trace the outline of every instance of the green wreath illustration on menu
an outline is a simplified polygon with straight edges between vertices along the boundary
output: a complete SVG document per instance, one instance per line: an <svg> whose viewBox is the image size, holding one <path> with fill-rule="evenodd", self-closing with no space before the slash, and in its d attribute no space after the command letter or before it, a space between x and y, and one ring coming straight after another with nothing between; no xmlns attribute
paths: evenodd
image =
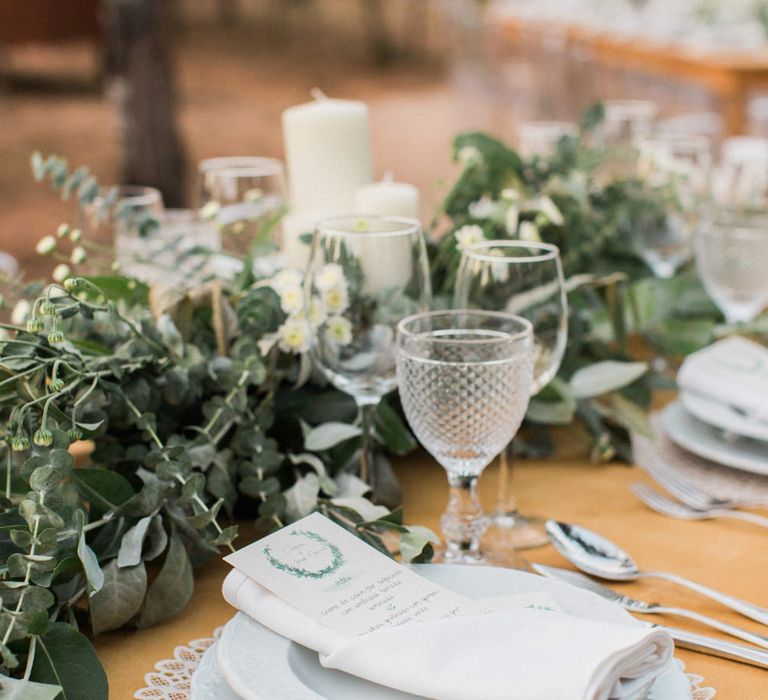
<svg viewBox="0 0 768 700"><path fill-rule="evenodd" d="M340 549L321 535L315 532L302 530L294 530L289 534L292 536L301 536L323 545L332 554L332 560L328 565L318 570L312 570L301 567L294 566L278 559L273 555L270 546L264 547L262 551L273 568L298 578L320 579L333 573L339 569L344 563L344 558Z"/></svg>

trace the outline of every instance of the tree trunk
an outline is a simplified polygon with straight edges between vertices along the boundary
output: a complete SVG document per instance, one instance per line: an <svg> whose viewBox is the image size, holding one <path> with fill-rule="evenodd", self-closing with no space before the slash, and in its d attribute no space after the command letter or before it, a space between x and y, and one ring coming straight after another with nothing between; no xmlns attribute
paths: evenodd
<svg viewBox="0 0 768 700"><path fill-rule="evenodd" d="M162 192L166 206L179 207L185 203L185 165L184 150L175 119L176 93L173 69L169 49L169 15L171 3L166 0L104 0L107 53L106 60L110 93L117 105L122 149L120 184L133 184L157 187Z"/></svg>

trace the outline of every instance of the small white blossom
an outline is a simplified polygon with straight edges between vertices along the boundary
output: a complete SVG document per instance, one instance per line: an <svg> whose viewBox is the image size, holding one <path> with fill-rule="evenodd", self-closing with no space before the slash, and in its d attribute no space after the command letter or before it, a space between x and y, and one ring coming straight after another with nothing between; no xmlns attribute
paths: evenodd
<svg viewBox="0 0 768 700"><path fill-rule="evenodd" d="M28 301L23 299L18 301L14 307L11 314L11 323L18 326L24 324L28 318L32 310L32 304Z"/></svg>
<svg viewBox="0 0 768 700"><path fill-rule="evenodd" d="M482 154L475 146L465 146L458 151L458 160L460 164L466 168L475 167L481 164L483 160Z"/></svg>
<svg viewBox="0 0 768 700"><path fill-rule="evenodd" d="M289 268L285 268L276 273L270 280L270 286L279 294L287 289L302 285L303 275L299 270Z"/></svg>
<svg viewBox="0 0 768 700"><path fill-rule="evenodd" d="M278 330L278 344L281 350L285 352L298 353L306 352L309 348L309 338L306 325L304 321L293 318L289 318Z"/></svg>
<svg viewBox="0 0 768 700"><path fill-rule="evenodd" d="M500 215L501 207L499 203L491 199L488 195L484 195L481 199L471 203L468 208L470 216L476 219L490 219Z"/></svg>
<svg viewBox="0 0 768 700"><path fill-rule="evenodd" d="M65 223L61 223L57 229L56 234L58 238L64 238L68 235L70 230L68 225Z"/></svg>
<svg viewBox="0 0 768 700"><path fill-rule="evenodd" d="M251 203L257 201L263 197L263 191L258 188L251 188L244 193L243 197L245 202Z"/></svg>
<svg viewBox="0 0 768 700"><path fill-rule="evenodd" d="M40 240L37 244L35 249L37 253L43 255L48 254L52 252L56 249L57 245L56 239L51 235L47 235Z"/></svg>
<svg viewBox="0 0 768 700"><path fill-rule="evenodd" d="M326 291L345 282L344 277L343 270L341 266L335 263L327 263L315 276L315 283L318 289L322 292Z"/></svg>
<svg viewBox="0 0 768 700"><path fill-rule="evenodd" d="M323 292L321 297L327 311L332 314L342 313L348 307L349 303L348 294L346 284L342 283Z"/></svg>
<svg viewBox="0 0 768 700"><path fill-rule="evenodd" d="M521 241L540 242L541 240L538 229L532 222L524 221L519 225L519 237Z"/></svg>
<svg viewBox="0 0 768 700"><path fill-rule="evenodd" d="M510 206L505 215L505 229L510 236L514 236L516 234L519 222L519 209L515 206Z"/></svg>
<svg viewBox="0 0 768 700"><path fill-rule="evenodd" d="M303 306L303 291L301 286L286 287L280 294L281 308L288 314L294 314L301 310Z"/></svg>
<svg viewBox="0 0 768 700"><path fill-rule="evenodd" d="M199 213L200 218L207 220L213 219L218 213L221 207L220 203L216 201L212 200L207 202L204 206L200 208Z"/></svg>
<svg viewBox="0 0 768 700"><path fill-rule="evenodd" d="M342 316L333 316L328 319L325 327L325 331L328 336L339 345L348 345L352 340L352 326L349 320Z"/></svg>
<svg viewBox="0 0 768 700"><path fill-rule="evenodd" d="M327 318L327 313L324 302L318 297L313 297L310 301L308 320L311 327L316 328L320 326Z"/></svg>
<svg viewBox="0 0 768 700"><path fill-rule="evenodd" d="M80 264L84 262L87 258L87 251L81 246L76 246L72 251L70 258L70 261L74 264Z"/></svg>
<svg viewBox="0 0 768 700"><path fill-rule="evenodd" d="M78 228L74 229L70 232L70 239L75 243L79 242L82 236L82 232L81 229Z"/></svg>
<svg viewBox="0 0 768 700"><path fill-rule="evenodd" d="M501 201L514 203L520 200L521 196L519 191L513 188L504 188L500 193L500 197Z"/></svg>
<svg viewBox="0 0 768 700"><path fill-rule="evenodd" d="M537 205L540 212L542 214L546 217L548 221L555 225L559 226L564 223L563 215L559 209L549 196L542 196L537 201Z"/></svg>
<svg viewBox="0 0 768 700"><path fill-rule="evenodd" d="M484 241L485 237L483 230L479 225L464 225L454 233L455 238L457 242L457 249L462 250L469 246Z"/></svg>
<svg viewBox="0 0 768 700"><path fill-rule="evenodd" d="M52 279L57 282L62 283L71 275L71 268L66 264L62 263L55 267L52 273Z"/></svg>

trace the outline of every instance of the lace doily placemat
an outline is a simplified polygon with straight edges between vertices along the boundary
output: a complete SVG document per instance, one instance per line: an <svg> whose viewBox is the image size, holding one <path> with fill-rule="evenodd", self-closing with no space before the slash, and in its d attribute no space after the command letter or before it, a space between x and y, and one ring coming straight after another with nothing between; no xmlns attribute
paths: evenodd
<svg viewBox="0 0 768 700"><path fill-rule="evenodd" d="M214 633L214 637L192 640L187 645L175 647L174 658L157 662L153 671L145 675L146 687L137 690L132 697L138 700L190 700L191 678L204 653L218 637L222 628L218 628ZM705 679L697 674L685 673L691 684L692 700L712 700L717 692L713 689L701 686ZM678 659L673 660L684 670L684 664Z"/></svg>
<svg viewBox="0 0 768 700"><path fill-rule="evenodd" d="M732 498L753 498L757 496L768 498L768 476L763 476L723 466L692 454L676 446L664 432L659 412L650 417L655 437L646 437L633 432L632 441L635 462L641 467L652 464L654 459L660 460L675 469L676 474L708 494L719 497Z"/></svg>

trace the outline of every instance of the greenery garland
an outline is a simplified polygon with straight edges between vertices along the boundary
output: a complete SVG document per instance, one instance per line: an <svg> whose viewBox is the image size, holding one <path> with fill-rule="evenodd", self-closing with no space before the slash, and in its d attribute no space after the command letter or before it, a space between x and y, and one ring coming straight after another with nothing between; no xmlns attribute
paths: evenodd
<svg viewBox="0 0 768 700"><path fill-rule="evenodd" d="M146 628L180 612L193 593L194 569L234 542L237 518L254 518L259 535L317 509L385 553L384 532L396 531L404 560L428 560L434 535L424 528L402 525L402 514L366 500L367 486L354 475L360 433L353 400L328 386L311 369L299 338L279 335L292 319L274 281L254 278L251 262L265 248L263 239L253 242L240 276L228 287L215 280L183 294L114 275L80 275L99 255L100 247L66 225L37 244L39 253L57 255L70 245L70 256L57 267L54 284L30 284L20 290L24 299L0 342L0 422L3 426L0 529L1 567L0 651L2 692L19 691L32 700L68 696L97 700L107 697L107 680L88 637L126 625ZM610 173L611 153L595 145L593 130L601 116L598 108L588 114L579 138L564 138L551 158L526 160L491 136L475 133L457 136L453 153L464 167L434 225L445 234L429 243L437 305L448 305L462 246L472 238L537 237L560 245L570 286L570 343L560 376L530 404L526 448L532 455L550 451L549 426L578 421L592 435L594 459L630 458L627 429L643 429L651 385L660 381L631 355L630 334L641 334L659 353L686 353L729 331L690 273L665 282L654 281L629 246L633 223L641 216L664 216L664 196L637 178ZM71 171L62 159L33 155L34 175L103 220L129 218L118 209L115 190L102 188L85 167ZM380 409L375 434L390 453L405 454L417 445L402 420L396 401L388 397ZM86 439L94 446L85 466L76 465L73 454ZM129 223L146 236L157 223L143 216ZM750 330L762 333L760 320Z"/></svg>

